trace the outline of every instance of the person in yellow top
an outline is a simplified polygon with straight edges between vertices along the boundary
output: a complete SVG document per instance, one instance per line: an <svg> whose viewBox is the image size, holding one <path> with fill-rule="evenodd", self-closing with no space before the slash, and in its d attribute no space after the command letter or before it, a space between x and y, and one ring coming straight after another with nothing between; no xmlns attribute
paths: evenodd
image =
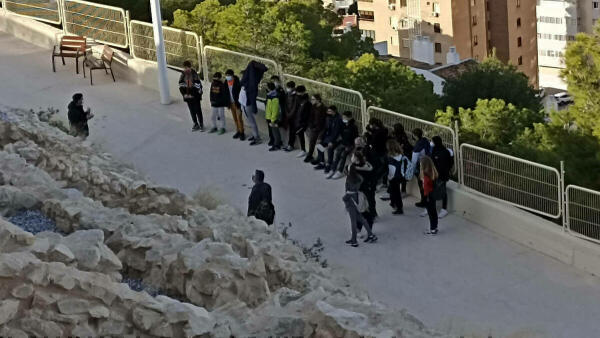
<svg viewBox="0 0 600 338"><path fill-rule="evenodd" d="M281 120L281 114L280 99L274 83L270 82L267 85L268 92L267 97L265 113L265 118L269 126L271 132L272 138L269 143L273 144L269 151L276 151L281 149L282 143L279 127Z"/></svg>

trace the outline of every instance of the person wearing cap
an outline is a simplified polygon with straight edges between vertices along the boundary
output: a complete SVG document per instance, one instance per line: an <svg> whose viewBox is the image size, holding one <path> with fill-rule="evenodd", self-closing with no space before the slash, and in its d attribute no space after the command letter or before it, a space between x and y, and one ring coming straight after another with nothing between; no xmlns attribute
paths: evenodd
<svg viewBox="0 0 600 338"><path fill-rule="evenodd" d="M232 69L228 69L225 74L226 76L226 80L225 82L227 86L230 99L230 103L229 108L236 126L236 132L233 136L234 139L239 139L243 141L245 140L244 126L241 108L241 104L239 102L239 97L241 90L241 86L239 77L237 77Z"/></svg>
<svg viewBox="0 0 600 338"><path fill-rule="evenodd" d="M87 138L89 134L88 120L92 118L91 110L90 108L84 109L83 104L83 94L77 93L72 96L72 101L68 105L68 117L70 125L71 130L70 131L72 135L78 137Z"/></svg>
<svg viewBox="0 0 600 338"><path fill-rule="evenodd" d="M265 175L263 171L257 169L252 177L254 185L248 200L248 209L247 216L253 216L264 221L268 224L272 224L274 215L274 209L272 203L272 190L270 185L264 182ZM267 210L271 208L272 215L266 215L265 210Z"/></svg>
<svg viewBox="0 0 600 338"><path fill-rule="evenodd" d="M355 139L359 136L359 131L351 112L346 110L342 115L343 127L341 134L341 140L339 144L335 149L333 159L328 159L331 170L329 174L327 174L327 179L341 179L344 175L344 169L347 158L354 148Z"/></svg>

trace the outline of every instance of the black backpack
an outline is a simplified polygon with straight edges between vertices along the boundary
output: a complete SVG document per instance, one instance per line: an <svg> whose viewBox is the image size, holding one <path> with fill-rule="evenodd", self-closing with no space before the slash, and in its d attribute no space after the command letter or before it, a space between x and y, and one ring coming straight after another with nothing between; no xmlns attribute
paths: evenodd
<svg viewBox="0 0 600 338"><path fill-rule="evenodd" d="M275 210L274 206L271 202L264 200L259 203L259 204L254 212L254 216L258 219L262 220L268 224L268 225L272 225L274 221L275 214Z"/></svg>
<svg viewBox="0 0 600 338"><path fill-rule="evenodd" d="M393 178L395 179L406 180L406 177L402 175L402 171L406 174L408 173L409 165L409 161L407 157L405 156L404 155L400 161L396 160L395 159L390 157L388 162L396 168L395 173Z"/></svg>

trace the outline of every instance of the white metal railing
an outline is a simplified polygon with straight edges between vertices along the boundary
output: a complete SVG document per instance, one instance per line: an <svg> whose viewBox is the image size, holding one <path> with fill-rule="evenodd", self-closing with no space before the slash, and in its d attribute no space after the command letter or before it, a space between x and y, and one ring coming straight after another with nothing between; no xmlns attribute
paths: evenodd
<svg viewBox="0 0 600 338"><path fill-rule="evenodd" d="M382 121L386 127L393 129L394 125L398 123L402 124L407 134L411 135L413 130L417 128L421 129L426 137L431 138L434 136L440 136L445 146L453 152L455 164L453 170L455 174L458 170L458 160L459 156L458 151L458 140L455 131L449 127L395 112L378 107L370 106L367 110L367 119L376 118Z"/></svg>
<svg viewBox="0 0 600 338"><path fill-rule="evenodd" d="M201 58L201 41L196 33L179 29L163 26L163 35L164 39L167 64L175 68L182 68L182 63L187 60L191 61L195 69L200 69L202 65ZM156 48L154 40L153 24L135 20L131 20L129 24L130 46L131 53L133 57L156 62Z"/></svg>
<svg viewBox="0 0 600 338"><path fill-rule="evenodd" d="M596 191L589 189L573 185L569 185L566 189L565 198L566 228L573 234L596 242L600 242L600 191Z"/></svg>
<svg viewBox="0 0 600 338"><path fill-rule="evenodd" d="M72 34L86 37L102 43L124 48L128 48L128 31L127 27L128 15L124 9L80 0L63 0L63 8L64 22L63 27L66 34Z"/></svg>
<svg viewBox="0 0 600 338"><path fill-rule="evenodd" d="M18 16L28 17L37 20L57 25L61 23L60 0L2 0L2 8Z"/></svg>
<svg viewBox="0 0 600 338"><path fill-rule="evenodd" d="M557 169L544 165L467 144L461 144L460 148L461 168L461 181L464 186L490 198L503 201L516 206L548 217L557 218L561 216L562 206L561 177Z"/></svg>
<svg viewBox="0 0 600 338"><path fill-rule="evenodd" d="M206 81L210 80L215 72L219 72L223 73L228 69L232 69L236 74L240 74L247 66L250 61L255 61L260 62L266 65L268 70L264 75L259 90L259 99L266 100L266 84L273 75L280 75L280 68L276 61L258 56L233 51L213 46L204 46L203 67Z"/></svg>
<svg viewBox="0 0 600 338"><path fill-rule="evenodd" d="M352 114L360 130L364 130L366 126L365 114L366 110L365 108L366 104L361 93L357 91L329 84L289 74L283 74L283 79L285 82L290 81L294 81L296 85L304 85L310 94L320 94L323 100L326 105L335 105L340 113L346 111L352 112Z"/></svg>

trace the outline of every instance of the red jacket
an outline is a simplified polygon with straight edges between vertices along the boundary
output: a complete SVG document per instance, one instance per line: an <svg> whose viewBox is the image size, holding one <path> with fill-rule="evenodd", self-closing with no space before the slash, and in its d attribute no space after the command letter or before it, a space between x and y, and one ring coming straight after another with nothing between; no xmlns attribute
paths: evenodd
<svg viewBox="0 0 600 338"><path fill-rule="evenodd" d="M424 191L424 196L428 196L434 189L434 182L428 176L424 175L423 185Z"/></svg>

